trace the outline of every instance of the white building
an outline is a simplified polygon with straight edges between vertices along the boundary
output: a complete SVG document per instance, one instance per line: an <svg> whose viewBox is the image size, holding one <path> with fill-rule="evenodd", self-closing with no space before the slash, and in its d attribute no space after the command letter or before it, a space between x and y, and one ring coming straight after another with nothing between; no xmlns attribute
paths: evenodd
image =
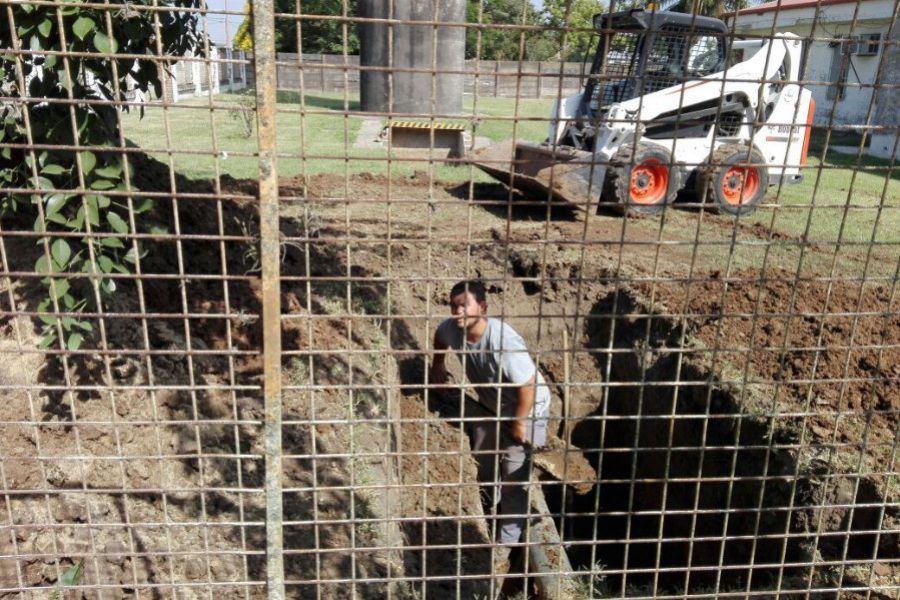
<svg viewBox="0 0 900 600"><path fill-rule="evenodd" d="M781 0L747 8L725 16L730 25L733 19L737 36L768 36L775 32L791 32L807 39L805 49L807 54L806 68L802 75L816 102L815 123L826 126L833 116L833 124L848 126L874 126L871 153L876 154L890 154L897 134L896 112L900 110L897 65L897 36L900 24L894 26L895 32L889 32L895 0ZM876 91L875 82L891 86ZM893 127L885 131L880 127Z"/></svg>

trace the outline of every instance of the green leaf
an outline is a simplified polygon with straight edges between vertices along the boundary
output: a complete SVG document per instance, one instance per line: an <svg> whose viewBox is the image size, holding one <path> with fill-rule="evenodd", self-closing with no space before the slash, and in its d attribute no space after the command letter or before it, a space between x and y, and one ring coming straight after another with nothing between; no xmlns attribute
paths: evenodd
<svg viewBox="0 0 900 600"><path fill-rule="evenodd" d="M97 202L99 207L102 208L106 208L110 206L110 200L109 198L105 196L101 195L97 196Z"/></svg>
<svg viewBox="0 0 900 600"><path fill-rule="evenodd" d="M34 269L36 273L44 274L51 273L51 267L50 262L46 256L42 255L36 260L35 264Z"/></svg>
<svg viewBox="0 0 900 600"><path fill-rule="evenodd" d="M115 179L121 176L121 168L117 165L107 165L107 166L97 169L96 172L97 175L111 179Z"/></svg>
<svg viewBox="0 0 900 600"><path fill-rule="evenodd" d="M86 151L79 153L81 159L82 171L85 175L89 174L94 168L96 164L96 156L92 152Z"/></svg>
<svg viewBox="0 0 900 600"><path fill-rule="evenodd" d="M146 256L147 252L142 252L136 255L134 248L130 248L124 257L124 260L133 264L137 262L137 258L142 258Z"/></svg>
<svg viewBox="0 0 900 600"><path fill-rule="evenodd" d="M68 226L68 219L59 213L54 214L45 216L46 220L64 226Z"/></svg>
<svg viewBox="0 0 900 600"><path fill-rule="evenodd" d="M152 209L154 204L152 199L146 198L141 201L133 210L135 214L140 214Z"/></svg>
<svg viewBox="0 0 900 600"><path fill-rule="evenodd" d="M37 27L38 31L43 37L47 38L52 30L52 26L53 26L52 22L49 18L43 20Z"/></svg>
<svg viewBox="0 0 900 600"><path fill-rule="evenodd" d="M89 332L93 331L93 327L91 323L87 321L77 321L76 320L75 325L76 326L87 332Z"/></svg>
<svg viewBox="0 0 900 600"><path fill-rule="evenodd" d="M72 254L71 248L65 239L60 238L55 240L51 246L51 254L53 259L60 268L60 270L64 269L67 266Z"/></svg>
<svg viewBox="0 0 900 600"><path fill-rule="evenodd" d="M126 234L129 232L129 228L127 224L117 213L113 212L108 212L106 215L107 220L114 231L119 233Z"/></svg>
<svg viewBox="0 0 900 600"><path fill-rule="evenodd" d="M93 226L99 226L99 213L97 200L95 196L86 196L85 199L88 209L88 217L89 223Z"/></svg>
<svg viewBox="0 0 900 600"><path fill-rule="evenodd" d="M56 341L56 334L52 330L48 330L43 336L42 340L39 345L39 349L46 349Z"/></svg>
<svg viewBox="0 0 900 600"><path fill-rule="evenodd" d="M84 561L82 558L78 564L71 567L60 577L60 586L74 586L80 584L84 568Z"/></svg>
<svg viewBox="0 0 900 600"><path fill-rule="evenodd" d="M68 88L70 84L70 80L68 75L63 68L53 71L56 73L60 86L64 88Z"/></svg>
<svg viewBox="0 0 900 600"><path fill-rule="evenodd" d="M72 195L54 194L47 198L45 209L45 215L48 219L60 211L65 205L67 201L73 197Z"/></svg>
<svg viewBox="0 0 900 600"><path fill-rule="evenodd" d="M68 280L64 279L54 280L53 290L51 292L51 296L56 299L59 299L65 295L69 290L71 286Z"/></svg>
<svg viewBox="0 0 900 600"><path fill-rule="evenodd" d="M101 281L101 288L107 293L111 294L115 292L116 288L116 284L114 280L109 279Z"/></svg>
<svg viewBox="0 0 900 600"><path fill-rule="evenodd" d="M76 231L80 231L83 227L84 221L84 211L83 207L79 207L75 218L67 221L66 225L70 228Z"/></svg>
<svg viewBox="0 0 900 600"><path fill-rule="evenodd" d="M68 172L68 170L59 165L53 164L44 166L41 170L42 175L60 175Z"/></svg>
<svg viewBox="0 0 900 600"><path fill-rule="evenodd" d="M51 304L51 298L45 298L37 307L38 312L47 313L53 312L53 308ZM41 315L39 318L42 322L48 325L57 325L57 317L50 315Z"/></svg>
<svg viewBox="0 0 900 600"><path fill-rule="evenodd" d="M105 54L112 54L117 52L117 44L115 40L106 36L103 32L97 31L93 37L93 44L95 49L99 52Z"/></svg>
<svg viewBox="0 0 900 600"><path fill-rule="evenodd" d="M73 25L73 31L78 38L83 41L88 34L89 33L96 28L96 24L90 17L82 16L77 19Z"/></svg>
<svg viewBox="0 0 900 600"><path fill-rule="evenodd" d="M102 246L112 248L124 248L125 246L121 239L112 237L103 237L100 242Z"/></svg>
<svg viewBox="0 0 900 600"><path fill-rule="evenodd" d="M79 349L83 340L82 334L78 333L71 333L68 337L67 346L70 351L74 351Z"/></svg>
<svg viewBox="0 0 900 600"><path fill-rule="evenodd" d="M39 175L37 179L38 181L38 188L46 190L54 190L55 188L54 184L48 179Z"/></svg>
<svg viewBox="0 0 900 600"><path fill-rule="evenodd" d="M154 225L149 228L149 233L155 235L168 235L169 233L168 229L164 227Z"/></svg>
<svg viewBox="0 0 900 600"><path fill-rule="evenodd" d="M100 255L97 260L98 264L100 268L104 273L108 273L112 271L114 265L112 260L108 256L104 255Z"/></svg>
<svg viewBox="0 0 900 600"><path fill-rule="evenodd" d="M106 190L111 189L115 187L115 183L108 180L102 179L97 179L90 183L90 188L96 190Z"/></svg>
<svg viewBox="0 0 900 600"><path fill-rule="evenodd" d="M57 317L48 315L40 316L40 320L46 325L53 327L55 329L59 324L61 320Z"/></svg>

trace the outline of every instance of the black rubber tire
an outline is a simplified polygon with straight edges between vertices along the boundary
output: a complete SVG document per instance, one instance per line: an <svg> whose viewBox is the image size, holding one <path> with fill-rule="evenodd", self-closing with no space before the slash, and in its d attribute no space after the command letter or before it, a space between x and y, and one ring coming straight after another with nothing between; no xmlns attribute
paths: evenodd
<svg viewBox="0 0 900 600"><path fill-rule="evenodd" d="M627 140L620 148L610 162L605 178L604 188L601 197L601 206L607 206L629 215L651 215L661 213L667 205L672 203L683 184L681 170L672 164L670 152L662 146L648 142L638 142L635 146L632 140ZM655 164L656 168L665 168L668 177L666 188L657 201L648 203L636 201L632 193L632 171L646 164Z"/></svg>
<svg viewBox="0 0 900 600"><path fill-rule="evenodd" d="M734 216L747 215L753 212L764 198L768 187L768 172L764 156L756 149L743 144L725 144L714 151L711 162L697 170L696 187L698 202L702 202L705 209L721 214L726 214ZM736 204L728 201L724 190L727 186L740 195L745 194L743 177L731 177L731 183L726 183L725 178L731 168L747 164L747 168L755 171L756 185L749 197ZM750 178L745 170L744 176Z"/></svg>

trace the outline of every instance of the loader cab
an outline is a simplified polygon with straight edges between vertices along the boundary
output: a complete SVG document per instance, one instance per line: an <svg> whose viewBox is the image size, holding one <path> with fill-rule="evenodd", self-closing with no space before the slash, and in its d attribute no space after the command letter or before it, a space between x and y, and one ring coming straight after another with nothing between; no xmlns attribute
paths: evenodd
<svg viewBox="0 0 900 600"><path fill-rule="evenodd" d="M632 10L608 14L599 14L594 17L594 26L600 34L595 56L579 109L581 120L591 122L600 117L611 104L628 100L712 74L724 69L726 61L726 45L727 25L721 20L689 14L638 10Z"/></svg>

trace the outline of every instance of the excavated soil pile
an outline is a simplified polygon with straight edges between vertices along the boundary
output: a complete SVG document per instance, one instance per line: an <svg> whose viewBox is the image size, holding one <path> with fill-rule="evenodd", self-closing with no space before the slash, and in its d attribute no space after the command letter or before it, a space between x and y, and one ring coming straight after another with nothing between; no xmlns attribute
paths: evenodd
<svg viewBox="0 0 900 600"><path fill-rule="evenodd" d="M847 460L842 467L851 469L858 458L866 472L875 474L882 486L888 483L883 473L888 466L900 416L900 314L891 309L891 289L886 285L853 281L801 281L794 285L795 274L775 269L764 277L758 271L738 271L726 282L715 272L706 280L686 286L658 285L657 296L664 299L666 309L676 313L683 311L689 317L688 333L704 345L706 361L727 371L725 378L737 378L733 383L749 382L741 398L745 410L766 413L782 413L802 430L805 424L807 442L835 445L837 454ZM640 287L645 294L652 292L646 284Z"/></svg>

